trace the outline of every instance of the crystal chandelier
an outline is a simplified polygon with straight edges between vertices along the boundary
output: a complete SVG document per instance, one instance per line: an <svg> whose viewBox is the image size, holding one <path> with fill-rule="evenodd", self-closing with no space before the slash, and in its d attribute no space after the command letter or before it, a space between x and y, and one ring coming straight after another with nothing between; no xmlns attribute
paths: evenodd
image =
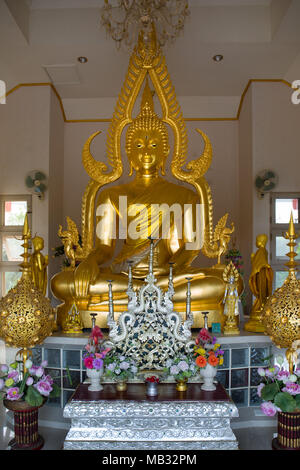
<svg viewBox="0 0 300 470"><path fill-rule="evenodd" d="M119 48L123 44L128 47L132 47L136 42L138 34L143 29L145 41L149 37L152 29L152 24L155 24L157 39L162 47L166 42L174 40L179 34L183 30L185 19L189 14L188 0L104 0L104 5L101 9L101 13L102 25L104 25L108 33L116 42Z"/></svg>

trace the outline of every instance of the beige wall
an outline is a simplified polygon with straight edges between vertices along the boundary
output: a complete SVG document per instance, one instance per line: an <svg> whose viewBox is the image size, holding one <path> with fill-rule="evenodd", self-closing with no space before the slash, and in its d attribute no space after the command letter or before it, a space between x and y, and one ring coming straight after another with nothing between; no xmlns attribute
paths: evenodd
<svg viewBox="0 0 300 470"><path fill-rule="evenodd" d="M58 266L56 261L52 257L51 247L55 245L57 241L56 236L58 223L62 223L63 197L63 179L64 123L58 100L51 88L47 86L22 87L7 97L6 104L0 106L0 155L1 167L0 194L18 195L29 194L25 184L25 177L30 170L40 170L48 176L48 189L43 200L38 199L35 195L32 195L32 234L42 236L45 242L44 254L49 254L49 275L57 272Z"/></svg>
<svg viewBox="0 0 300 470"><path fill-rule="evenodd" d="M274 191L279 192L300 192L299 169L300 171L299 144L300 106L291 103L292 88L280 83L263 82L258 83L253 82L244 101L239 121L239 173L240 189L239 193L240 203L239 224L241 237L241 249L245 263L245 278L248 279L251 271L251 265L250 258L251 252L256 250L255 241L258 234L265 233L270 237L270 194L266 193L263 199L258 199L254 184L256 175L262 170L271 169L279 176L278 184ZM266 247L270 251L270 242Z"/></svg>
<svg viewBox="0 0 300 470"><path fill-rule="evenodd" d="M300 152L299 139L300 117L300 105L294 105L291 101L292 89L281 84L273 83L261 84L255 83L252 86L253 100L253 179L260 170L271 169L277 173L279 179L277 187L275 189L276 192L300 192L300 179L299 175L300 165ZM253 237L260 233L269 233L270 205L269 194L262 200L258 199L253 188Z"/></svg>
<svg viewBox="0 0 300 470"><path fill-rule="evenodd" d="M250 256L252 251L252 237L253 215L253 162L252 158L253 150L253 121L252 88L250 88L245 98L241 112L239 122L239 166L238 170L239 190L239 215L238 219L239 223L239 237L237 240L237 248L239 248L243 257L244 265L244 274L246 294L248 304L251 300L249 295L248 280L251 270Z"/></svg>
<svg viewBox="0 0 300 470"><path fill-rule="evenodd" d="M0 193L9 195L28 194L25 184L25 177L30 170L40 170L48 175L49 171L49 131L50 87L25 87L18 90L7 97L6 104L0 106L0 150L1 168ZM49 202L47 191L44 200L39 200L36 196L32 197L33 214L32 229L33 234L37 233L44 238L46 251L48 251L48 210Z"/></svg>
<svg viewBox="0 0 300 470"><path fill-rule="evenodd" d="M64 121L58 100L53 91L51 89L50 100L50 115L49 138L49 190L48 194L49 202L49 224L48 228L49 244L49 259L48 278L50 279L60 268L60 260L52 257L52 249L61 244L57 234L59 224L63 224L63 206L64 162Z"/></svg>

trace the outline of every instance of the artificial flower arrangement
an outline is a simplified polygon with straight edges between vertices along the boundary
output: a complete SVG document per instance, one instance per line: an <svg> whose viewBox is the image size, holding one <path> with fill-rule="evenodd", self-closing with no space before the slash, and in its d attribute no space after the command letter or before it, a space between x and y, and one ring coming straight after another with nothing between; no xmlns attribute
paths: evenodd
<svg viewBox="0 0 300 470"><path fill-rule="evenodd" d="M92 369L99 370L104 367L104 359L110 350L110 348L103 348L103 334L101 330L98 326L94 326L89 337L88 342L85 347L85 351L83 354L83 358L84 366L88 369Z"/></svg>
<svg viewBox="0 0 300 470"><path fill-rule="evenodd" d="M200 368L204 368L208 364L214 367L216 367L223 364L224 359L223 358L224 354L224 350L222 350L219 343L217 343L217 338L209 333L207 329L202 328L199 333L195 341L194 355L197 356L195 361L196 365Z"/></svg>
<svg viewBox="0 0 300 470"><path fill-rule="evenodd" d="M263 400L261 404L261 409L264 414L268 416L273 416L278 412L289 412L300 411L300 368L297 368L292 374L287 370L282 367L284 360L281 356L276 358L276 362L280 365L267 368L258 368L258 373L262 379L261 383L257 386L257 395Z"/></svg>
<svg viewBox="0 0 300 470"><path fill-rule="evenodd" d="M191 377L195 375L197 371L194 360L190 357L185 355L180 356L173 359L168 359L166 362L166 366L163 370L168 376L172 376L178 382L182 382L186 381Z"/></svg>
<svg viewBox="0 0 300 470"><path fill-rule="evenodd" d="M125 357L125 356L115 351L110 351L106 356L104 360L105 366L105 375L111 378L115 381L122 382L122 381L126 382L127 380L136 376L138 372L138 368L136 363L133 359Z"/></svg>
<svg viewBox="0 0 300 470"><path fill-rule="evenodd" d="M0 398L11 401L24 400L31 406L37 407L42 405L45 399L58 397L60 394L60 389L51 376L46 373L47 361L43 361L40 365L34 365L32 361L28 359L25 363L25 367L27 370L24 375L19 370L19 360L9 365L3 364L0 367L1 374L0 383Z"/></svg>
<svg viewBox="0 0 300 470"><path fill-rule="evenodd" d="M158 384L159 382L159 377L154 375L150 375L152 376L147 376L145 377L145 381L147 384L150 383L154 383Z"/></svg>

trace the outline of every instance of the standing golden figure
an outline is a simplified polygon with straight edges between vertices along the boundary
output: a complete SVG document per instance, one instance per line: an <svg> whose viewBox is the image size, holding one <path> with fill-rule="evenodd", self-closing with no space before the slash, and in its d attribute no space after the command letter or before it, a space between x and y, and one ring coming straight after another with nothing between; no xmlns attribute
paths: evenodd
<svg viewBox="0 0 300 470"><path fill-rule="evenodd" d="M107 279L112 279L115 311L118 315L127 306L127 262L132 261L132 278L134 287L140 286L147 272L149 252L148 236L156 238L155 255L153 270L162 289L168 285L169 263L174 263L174 308L180 312L185 313L186 289L186 276L192 276L191 289L192 307L195 319L194 327L199 327L203 322L201 311L210 311L209 321L221 322L225 284L222 276L224 268L221 259L235 226L226 227L228 214L222 217L214 230L212 198L209 186L204 177L211 163L212 149L208 137L199 130L204 142L204 150L198 159L187 162L187 134L184 120L169 76L164 57L157 45L154 28L150 40L146 43L141 32L138 44L130 59L128 71L107 136L107 153L111 169L104 163L94 159L90 151L90 144L99 131L89 137L83 148L82 159L85 170L91 178L82 199L82 246L80 252L75 253L76 263L81 262L74 270L66 270L52 277L51 285L53 294L63 302L58 308L58 320L61 326L67 319L68 314L75 300L85 326L90 327L90 312L97 312L97 325L105 328L108 309L108 296ZM126 126L125 148L133 178L130 182L118 186L110 185L124 173L121 155L121 136ZM179 186L165 179L165 169L170 149L168 129L173 131L173 155L169 165L173 176L182 182ZM218 263L212 267L203 269L190 266L200 252L210 258L218 258ZM147 81L151 81L162 108L162 119L154 112L153 93ZM132 116L135 103L142 87L144 89L139 113L136 117ZM109 188L102 190L103 186L109 184Z"/></svg>
<svg viewBox="0 0 300 470"><path fill-rule="evenodd" d="M237 269L231 261L226 267L224 271L223 277L226 284L226 288L224 298L224 315L226 319L223 330L224 335L238 335L240 332L238 325L239 323L239 295L238 290L239 278L239 274Z"/></svg>
<svg viewBox="0 0 300 470"><path fill-rule="evenodd" d="M31 255L31 265L33 281L37 289L39 289L45 296L47 287L47 275L48 259L48 255L44 256L41 252L44 248L44 241L42 237L36 236L31 239L32 244L33 248L33 251Z"/></svg>
<svg viewBox="0 0 300 470"><path fill-rule="evenodd" d="M273 275L273 271L268 261L268 253L265 247L269 238L264 234L259 234L256 238L257 251L251 255L252 269L249 280L249 284L252 294L256 297L250 315L250 319L244 326L245 330L251 332L264 332L265 330L262 320L263 309L267 299L272 293Z"/></svg>

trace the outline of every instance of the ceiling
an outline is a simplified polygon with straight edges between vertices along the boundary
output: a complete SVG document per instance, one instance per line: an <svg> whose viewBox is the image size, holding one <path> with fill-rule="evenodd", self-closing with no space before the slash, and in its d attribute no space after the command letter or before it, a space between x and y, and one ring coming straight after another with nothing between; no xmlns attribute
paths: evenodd
<svg viewBox="0 0 300 470"><path fill-rule="evenodd" d="M191 14L186 23L184 32L175 43L164 48L171 77L178 96L241 96L249 79L289 78L299 70L299 74L292 79L300 79L300 0L189 0ZM52 75L54 85L63 99L116 97L120 89L127 70L129 51L122 49L118 51L113 41L109 38L100 23L99 9L105 0L0 0L0 79L5 81L8 89L20 83L49 82ZM223 62L217 63L211 59L216 54L223 54ZM87 64L79 64L77 56L87 56Z"/></svg>

